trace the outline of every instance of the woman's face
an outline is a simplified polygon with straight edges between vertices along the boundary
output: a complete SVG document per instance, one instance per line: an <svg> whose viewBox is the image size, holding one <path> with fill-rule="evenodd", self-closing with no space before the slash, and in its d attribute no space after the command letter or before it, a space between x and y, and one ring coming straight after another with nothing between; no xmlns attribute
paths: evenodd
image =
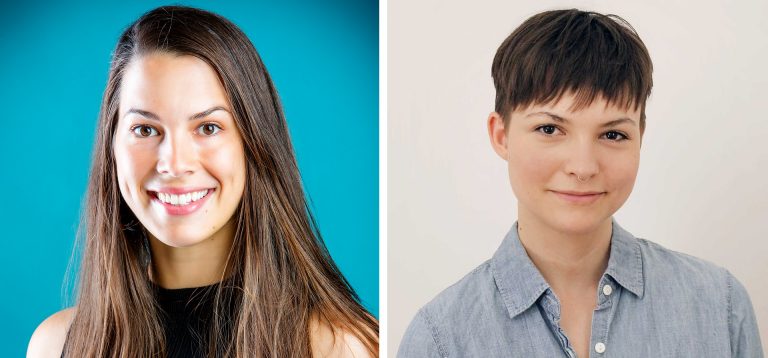
<svg viewBox="0 0 768 358"><path fill-rule="evenodd" d="M574 100L574 93L567 93L557 103L535 105L512 112L505 129L498 114L492 114L489 120L489 132L495 151L507 161L510 182L518 201L519 215L536 221L556 231L572 234L587 234L596 230L603 224L623 205L633 188L639 165L641 138L639 110L623 109L609 104L600 96L594 102L578 111L570 110Z"/></svg>
<svg viewBox="0 0 768 358"><path fill-rule="evenodd" d="M152 235L167 245L175 247L188 247L212 237L217 233L232 232L233 216L243 194L245 183L245 162L242 141L232 115L225 92L214 70L205 62L193 56L180 56L164 53L156 53L134 59L127 67L120 88L119 117L113 140L119 187L123 198L139 220Z"/></svg>

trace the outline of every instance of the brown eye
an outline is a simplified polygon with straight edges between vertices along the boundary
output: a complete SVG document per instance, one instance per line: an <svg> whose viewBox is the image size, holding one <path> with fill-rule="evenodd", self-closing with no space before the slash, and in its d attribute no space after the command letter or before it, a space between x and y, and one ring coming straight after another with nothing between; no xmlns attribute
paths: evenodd
<svg viewBox="0 0 768 358"><path fill-rule="evenodd" d="M217 134L221 129L218 125L211 123L205 123L198 128L198 132L203 135L206 136L212 136Z"/></svg>
<svg viewBox="0 0 768 358"><path fill-rule="evenodd" d="M149 137L157 134L157 130L152 127L145 125L139 125L132 128L132 131L136 136L141 137Z"/></svg>

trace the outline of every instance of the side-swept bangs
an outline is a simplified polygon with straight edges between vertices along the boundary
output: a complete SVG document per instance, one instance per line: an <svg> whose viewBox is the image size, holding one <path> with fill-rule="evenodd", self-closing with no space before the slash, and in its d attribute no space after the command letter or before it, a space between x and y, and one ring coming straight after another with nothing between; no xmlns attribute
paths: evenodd
<svg viewBox="0 0 768 358"><path fill-rule="evenodd" d="M623 108L640 109L641 116L640 121L641 131L645 126L645 105L652 88L652 63L647 49L631 25L619 16L580 11L574 9L549 11L532 16L507 37L497 51L492 66L492 75L496 90L495 111L502 115L506 124L510 113L519 108L524 108L530 105L556 102L567 92L575 93L574 111L587 106L600 96L610 104Z"/></svg>

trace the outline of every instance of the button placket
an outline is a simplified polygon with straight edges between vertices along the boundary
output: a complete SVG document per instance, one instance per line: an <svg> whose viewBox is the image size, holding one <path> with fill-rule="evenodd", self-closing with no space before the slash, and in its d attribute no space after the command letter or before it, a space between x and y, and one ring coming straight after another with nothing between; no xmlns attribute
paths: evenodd
<svg viewBox="0 0 768 358"><path fill-rule="evenodd" d="M565 350L568 355L573 354L568 350L571 350L570 344L566 335L559 323L560 321L560 305L559 301L552 291L548 290L542 298L541 302L546 313L548 315L549 321L553 329L555 334L564 350Z"/></svg>
<svg viewBox="0 0 768 358"><path fill-rule="evenodd" d="M565 332L560 325L560 310L561 308L559 300L552 290L549 288L541 298L539 302L541 308L546 316L548 324L550 328L559 342L562 350L564 351L569 358L575 358L576 355Z"/></svg>
<svg viewBox="0 0 768 358"><path fill-rule="evenodd" d="M606 348L605 344L601 342L597 342L599 343L596 343L594 348L595 352L599 353L601 354L605 352Z"/></svg>
<svg viewBox="0 0 768 358"><path fill-rule="evenodd" d="M567 347L566 352L569 358L576 358L575 355L574 351L570 348L568 348Z"/></svg>
<svg viewBox="0 0 768 358"><path fill-rule="evenodd" d="M609 296L612 294L613 290L612 286L608 283L607 283L603 285L602 292L605 296Z"/></svg>
<svg viewBox="0 0 768 358"><path fill-rule="evenodd" d="M593 313L591 345L592 351L599 357L603 357L607 349L607 343L608 332L618 298L618 287L612 282L608 276L605 276L601 279L598 291L598 305Z"/></svg>

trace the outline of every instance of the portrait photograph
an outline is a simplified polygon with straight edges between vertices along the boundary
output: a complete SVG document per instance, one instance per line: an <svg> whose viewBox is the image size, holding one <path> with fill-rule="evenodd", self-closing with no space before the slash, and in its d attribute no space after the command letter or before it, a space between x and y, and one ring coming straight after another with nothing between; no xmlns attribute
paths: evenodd
<svg viewBox="0 0 768 358"><path fill-rule="evenodd" d="M762 357L768 332L768 265L763 228L768 216L768 154L763 106L768 90L768 71L762 59L768 54L766 4L759 1L650 2L552 1L411 2L390 0L388 4L387 308L387 349L391 357Z"/></svg>
<svg viewBox="0 0 768 358"><path fill-rule="evenodd" d="M0 97L6 134L0 144L6 160L0 180L8 195L0 204L2 279L0 357L54 358L149 357L188 358L220 357L433 358L493 357L570 358L764 358L768 352L768 245L763 228L768 220L768 122L763 108L768 96L768 1L645 1L362 0L160 1L103 2L34 0L0 5Z"/></svg>
<svg viewBox="0 0 768 358"><path fill-rule="evenodd" d="M2 357L232 357L377 356L379 315L378 208L379 87L378 80L378 2L337 1L322 4L305 1L271 2L70 2L36 1L2 5L3 103L11 112L1 122L17 134L2 143L2 151L16 155L2 179L11 196L2 203L4 273Z"/></svg>

